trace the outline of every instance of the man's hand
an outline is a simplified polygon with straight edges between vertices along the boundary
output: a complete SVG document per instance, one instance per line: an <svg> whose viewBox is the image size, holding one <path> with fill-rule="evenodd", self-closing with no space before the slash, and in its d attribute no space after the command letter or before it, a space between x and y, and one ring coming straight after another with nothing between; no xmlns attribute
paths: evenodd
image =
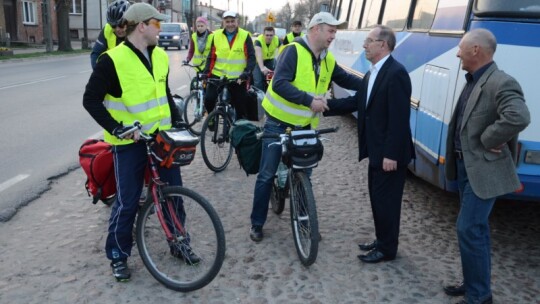
<svg viewBox="0 0 540 304"><path fill-rule="evenodd" d="M321 96L315 96L310 106L310 108L313 112L317 113L322 112L329 109L325 98Z"/></svg>
<svg viewBox="0 0 540 304"><path fill-rule="evenodd" d="M182 63L182 65L188 65L189 62L187 60L183 60Z"/></svg>
<svg viewBox="0 0 540 304"><path fill-rule="evenodd" d="M491 148L490 150L491 152L496 153L501 153L503 148L506 144L507 143L504 143L498 146L499 147Z"/></svg>
<svg viewBox="0 0 540 304"><path fill-rule="evenodd" d="M387 171L385 172L392 171L396 171L397 169L397 161L386 158L383 158L383 171Z"/></svg>
<svg viewBox="0 0 540 304"><path fill-rule="evenodd" d="M260 69L263 74L264 75L266 76L270 71L266 66L264 66Z"/></svg>
<svg viewBox="0 0 540 304"><path fill-rule="evenodd" d="M129 126L123 127L125 126L122 126L115 128L112 133L112 135L116 136L117 138L124 139L131 139L135 141L136 143L140 138L140 130L135 130L134 132L124 135L124 133L128 131L134 127Z"/></svg>

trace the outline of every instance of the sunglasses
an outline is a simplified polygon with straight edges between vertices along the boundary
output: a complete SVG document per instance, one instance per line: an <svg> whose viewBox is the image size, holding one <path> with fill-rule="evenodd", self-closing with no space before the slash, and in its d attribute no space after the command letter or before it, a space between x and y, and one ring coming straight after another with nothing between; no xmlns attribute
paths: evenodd
<svg viewBox="0 0 540 304"><path fill-rule="evenodd" d="M155 26L158 29L162 28L161 27L161 21L153 19L150 20L146 22L143 22L147 25L151 24Z"/></svg>

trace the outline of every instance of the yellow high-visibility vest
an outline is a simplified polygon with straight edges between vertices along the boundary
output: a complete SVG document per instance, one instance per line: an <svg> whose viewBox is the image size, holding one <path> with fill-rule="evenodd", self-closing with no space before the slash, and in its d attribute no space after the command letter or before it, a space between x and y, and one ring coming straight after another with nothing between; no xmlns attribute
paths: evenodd
<svg viewBox="0 0 540 304"><path fill-rule="evenodd" d="M220 77L225 75L227 78L232 79L239 78L247 64L247 59L244 50L245 43L248 36L248 32L238 27L238 31L234 40L232 47L230 47L227 37L223 29L218 30L214 32L214 44L216 57L216 61L212 71L213 75Z"/></svg>
<svg viewBox="0 0 540 304"><path fill-rule="evenodd" d="M104 36L107 42L107 50L109 50L117 46L117 37L114 31L114 28L108 23L107 23L104 28Z"/></svg>
<svg viewBox="0 0 540 304"><path fill-rule="evenodd" d="M123 42L115 48L106 52L112 60L116 69L120 85L122 89L122 95L118 98L108 94L105 97L104 104L108 111L116 121L122 122L124 126L132 125L135 121L139 121L143 125L142 132L148 134L152 133L158 129L163 130L171 129L171 113L166 94L167 80L167 76L169 65L168 56L163 49L158 47L154 48L151 58L152 62L152 75L134 52L127 46ZM132 143L132 140L121 140L104 130L104 140L114 145L123 145Z"/></svg>
<svg viewBox="0 0 540 304"><path fill-rule="evenodd" d="M192 58L192 64L196 66L199 65L204 61L205 61L211 49L211 46L213 38L213 33L209 33L207 37L206 44L204 49L202 53L199 49L199 47L197 41L197 33L193 33L192 36L192 40L194 44L194 54Z"/></svg>
<svg viewBox="0 0 540 304"><path fill-rule="evenodd" d="M271 45L267 45L265 39L264 34L260 34L257 38L261 45L261 49L263 57L263 61L264 60L274 59L276 51L276 50L279 46L279 38L276 36L274 36L270 44Z"/></svg>
<svg viewBox="0 0 540 304"><path fill-rule="evenodd" d="M285 46L287 47L296 47L298 58L296 68L296 76L291 84L298 89L305 92L313 96L322 96L328 91L336 61L332 53L328 52L325 58L321 61L318 81L316 81L316 76L313 67L314 65L311 52L299 44L295 42ZM304 127L309 125L313 128L317 128L319 121L319 117L306 106L288 101L273 91L272 86L274 79L272 79L266 93L262 106L270 116L291 125Z"/></svg>

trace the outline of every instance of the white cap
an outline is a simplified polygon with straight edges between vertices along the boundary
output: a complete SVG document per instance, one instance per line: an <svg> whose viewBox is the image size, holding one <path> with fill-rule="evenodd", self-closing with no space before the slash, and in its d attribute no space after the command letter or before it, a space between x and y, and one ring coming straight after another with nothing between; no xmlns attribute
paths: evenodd
<svg viewBox="0 0 540 304"><path fill-rule="evenodd" d="M333 15L327 12L320 12L316 14L315 14L311 20L308 26L308 30L309 29L316 25L321 24L326 24L334 26L337 26L338 29L343 29L347 27L347 22L341 21L336 20Z"/></svg>
<svg viewBox="0 0 540 304"><path fill-rule="evenodd" d="M222 16L223 19L228 17L237 18L237 13L234 11L225 11Z"/></svg>

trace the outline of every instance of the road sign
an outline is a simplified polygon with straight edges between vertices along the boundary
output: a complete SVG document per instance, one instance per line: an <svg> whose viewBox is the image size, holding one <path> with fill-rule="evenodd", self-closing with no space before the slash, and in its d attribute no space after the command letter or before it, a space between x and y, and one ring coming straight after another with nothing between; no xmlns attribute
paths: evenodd
<svg viewBox="0 0 540 304"><path fill-rule="evenodd" d="M273 14L271 12L269 13L268 14L266 20L266 22L273 22L271 23L275 22L275 18Z"/></svg>

